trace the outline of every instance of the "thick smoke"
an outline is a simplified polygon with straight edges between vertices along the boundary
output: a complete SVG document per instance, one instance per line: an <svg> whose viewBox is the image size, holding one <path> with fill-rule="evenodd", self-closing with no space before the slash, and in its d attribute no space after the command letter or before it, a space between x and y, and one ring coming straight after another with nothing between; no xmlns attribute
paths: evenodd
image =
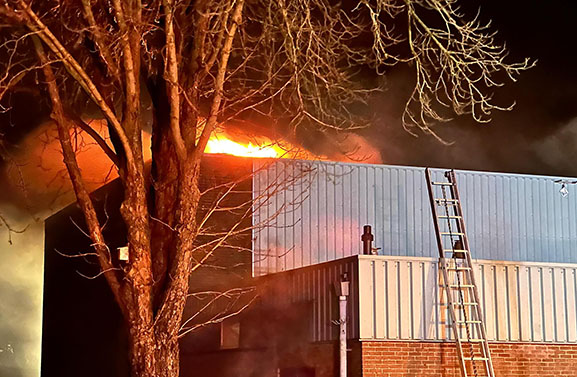
<svg viewBox="0 0 577 377"><path fill-rule="evenodd" d="M383 162L389 164L422 166L532 174L577 176L577 168L570 160L575 154L575 147L577 107L573 105L577 100L577 74L559 70L552 73L551 67L545 61L520 77L519 81L503 88L497 88L496 96L502 105L516 104L511 112L493 112L492 121L486 124L475 123L468 115L457 117L450 122L438 124L434 129L447 143L446 145L417 130L414 137L400 127L404 101L412 88L412 73L409 67L394 69L387 77L388 90L373 99L372 108L376 109L377 119L373 127L364 130L360 133L382 152Z"/></svg>
<svg viewBox="0 0 577 377"><path fill-rule="evenodd" d="M74 198L70 181L64 163L55 125L51 122L46 122L22 139L9 155L4 164L2 174L6 184L0 186L0 202L9 203L20 208L27 213L40 217L44 214L53 212L72 202ZM81 130L75 130L72 134L72 139L77 152L77 159L88 189L92 191L117 177L116 171L113 167L112 163L93 140ZM103 135L107 135L105 124L101 121L92 121L91 125Z"/></svg>
<svg viewBox="0 0 577 377"><path fill-rule="evenodd" d="M569 175L573 176L577 175L577 167L574 165L577 158L577 118L574 118L564 125L556 132L546 137L540 142L534 143L534 149L536 154L548 168L547 170L561 175Z"/></svg>

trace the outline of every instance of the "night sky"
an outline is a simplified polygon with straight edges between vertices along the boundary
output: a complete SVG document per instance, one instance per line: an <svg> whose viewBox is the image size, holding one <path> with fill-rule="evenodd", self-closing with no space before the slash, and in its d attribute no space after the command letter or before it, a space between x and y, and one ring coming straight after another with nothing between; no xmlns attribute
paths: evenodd
<svg viewBox="0 0 577 377"><path fill-rule="evenodd" d="M575 30L577 17L577 6L568 1L555 0L547 1L492 1L466 0L461 3L469 15L474 15L479 4L483 20L492 19L501 39L507 42L510 52L510 61L521 61L525 56L538 60L537 66L521 75L518 81L497 89L496 98L505 106L516 100L517 105L513 111L505 113L495 113L490 124L476 124L467 115L438 126L436 130L446 140L454 143L449 146L442 145L432 137L423 134L416 138L403 130L400 119L403 104L411 88L413 77L409 67L399 66L392 69L387 76L388 90L374 99L374 109L378 109L377 120L373 127L362 132L382 153L383 162L390 164L426 166L524 173L577 176L577 165L572 162L577 156L577 91L577 79ZM10 143L17 143L22 137L47 119L45 110L40 107L31 107L29 97L12 97L14 112L0 115L0 128Z"/></svg>
<svg viewBox="0 0 577 377"><path fill-rule="evenodd" d="M410 74L406 68L395 69L391 76L390 91L382 95L383 116L378 127L366 132L382 151L384 161L391 164L412 165L553 175L577 176L577 82L577 59L575 34L577 18L577 7L574 2L556 0L548 1L491 1L465 1L471 10L475 9L474 3L481 5L481 14L485 19L490 18L509 48L511 61L521 61L523 57L530 57L538 60L536 67L523 73L517 82L498 89L495 96L504 104L509 104L514 100L517 104L513 111L494 113L493 120L490 124L477 124L465 116L436 128L440 135L455 144L444 147L431 137L424 135L416 138L404 132L400 124L400 94L409 89Z"/></svg>

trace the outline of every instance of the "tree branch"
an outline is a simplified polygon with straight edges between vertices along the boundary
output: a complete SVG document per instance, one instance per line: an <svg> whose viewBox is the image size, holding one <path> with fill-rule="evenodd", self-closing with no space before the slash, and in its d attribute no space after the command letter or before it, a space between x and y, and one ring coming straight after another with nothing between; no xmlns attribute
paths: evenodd
<svg viewBox="0 0 577 377"><path fill-rule="evenodd" d="M98 255L99 262L104 275L122 311L126 314L127 307L126 298L123 294L122 287L118 277L115 272L116 268L112 263L110 254L102 233L97 215L88 191L85 186L72 144L69 129L69 123L64 113L62 104L55 77L39 38L33 36L32 38L35 50L38 57L43 66L43 70L52 105L52 116L57 126L59 139L64 157L64 161L70 177L78 203L80 206L84 215L94 247Z"/></svg>
<svg viewBox="0 0 577 377"><path fill-rule="evenodd" d="M36 32L39 37L61 61L64 66L72 76L92 99L112 125L118 136L121 142L125 152L128 166L134 166L134 160L133 151L125 132L120 122L99 91L88 75L80 65L48 28L24 0L18 0L18 4L20 8L26 15L24 22L31 31Z"/></svg>
<svg viewBox="0 0 577 377"><path fill-rule="evenodd" d="M223 89L228 66L228 63L232 49L233 42L239 25L241 23L244 4L244 0L238 0L235 6L232 17L231 25L228 25L227 34L223 44L220 60L214 86L214 94L208 118L205 126L197 143L194 153L195 158L199 158L203 154L209 139L217 124L217 119L220 109L221 103L223 99Z"/></svg>
<svg viewBox="0 0 577 377"><path fill-rule="evenodd" d="M114 164L115 166L119 167L118 157L116 154L99 133L93 128L79 117L74 114L69 112L68 117L73 120L75 124L93 138L93 139L99 146L108 157Z"/></svg>
<svg viewBox="0 0 577 377"><path fill-rule="evenodd" d="M138 69L136 62L138 61L137 52L132 50L131 41L131 35L133 31L127 23L123 6L120 0L113 0L115 16L118 21L120 32L120 41L122 48L122 58L125 80L125 91L126 99L125 103L126 107L124 117L124 129L127 130L133 143L137 140L140 140L140 135L136 135L140 131L138 122L140 110L139 82L137 77ZM138 142L132 148L139 148Z"/></svg>
<svg viewBox="0 0 577 377"><path fill-rule="evenodd" d="M173 0L163 0L165 15L166 51L165 74L165 79L168 84L168 93L170 105L170 126L171 134L176 153L180 161L180 166L185 161L187 154L187 149L181 132L180 117L180 91L178 83L178 65L176 53L176 45L174 29L174 17Z"/></svg>
<svg viewBox="0 0 577 377"><path fill-rule="evenodd" d="M94 39L94 43L98 50L103 61L114 79L120 80L120 75L117 67L108 47L103 34L100 29L100 27L97 23L92 10L91 0L82 0L82 3L84 16L87 21L89 25L91 34L92 34Z"/></svg>

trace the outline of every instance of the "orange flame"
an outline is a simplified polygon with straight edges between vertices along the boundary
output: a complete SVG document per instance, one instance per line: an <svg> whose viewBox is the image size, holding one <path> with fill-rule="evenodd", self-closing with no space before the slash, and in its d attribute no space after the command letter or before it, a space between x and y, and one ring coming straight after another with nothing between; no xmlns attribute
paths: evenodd
<svg viewBox="0 0 577 377"><path fill-rule="evenodd" d="M253 144L252 142L244 143L232 140L221 134L217 135L213 135L208 142L204 153L219 154L225 154L248 157L273 158L278 158L285 157L288 152L273 142L267 141L259 144Z"/></svg>

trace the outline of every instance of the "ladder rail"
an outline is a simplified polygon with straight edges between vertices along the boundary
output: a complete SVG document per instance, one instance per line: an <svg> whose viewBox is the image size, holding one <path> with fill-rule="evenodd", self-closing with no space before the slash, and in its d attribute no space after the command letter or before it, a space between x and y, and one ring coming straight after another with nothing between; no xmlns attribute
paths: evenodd
<svg viewBox="0 0 577 377"><path fill-rule="evenodd" d="M486 372L489 377L495 377L489 348L479 294L474 274L468 238L465 231L465 224L454 170L446 171L445 176L448 182L433 182L430 169L426 168L425 172L433 218L435 231L440 257L439 262L442 272L444 289L447 297L447 304L457 348L460 368L464 377L468 377L466 362L473 362L473 371L477 374L474 361L482 361ZM471 309L468 315L472 317L467 321L457 320L456 307L460 307L463 315L467 316L465 304L454 303L452 289L455 285L450 282L448 270L454 270L458 279L459 271L463 272L463 278L467 277L469 284L461 284L459 279L457 292L461 295L463 291L471 292L474 305L468 305ZM471 355L464 357L463 343L471 344L475 343L480 345L480 349L476 350L472 348L467 352ZM454 248L453 241L461 240L462 245L460 249L468 251L460 253L460 257L455 258L455 253L459 251ZM444 199L435 198L434 190L435 186L442 188ZM441 219L447 221L449 232L441 231L439 222ZM437 206L444 206L446 212L444 216L438 214ZM473 337L468 329L475 330L477 340L469 341ZM462 339L463 324L467 330L467 339ZM452 269L448 267L448 259L453 259L455 265ZM444 242L450 242L452 249L444 248ZM451 198L445 197L445 188L449 189ZM464 261L464 266L458 267L457 259ZM451 258L446 258L445 251L453 253ZM451 223L456 227L455 231L451 231ZM453 213L449 214L449 207ZM446 239L447 234L451 240ZM480 353L481 357L475 356ZM461 288L467 286L465 290Z"/></svg>
<svg viewBox="0 0 577 377"><path fill-rule="evenodd" d="M486 358L485 364L489 372L490 376L494 376L493 366L487 339L486 331L484 321L485 318L482 312L481 305L475 305L475 310L477 318L480 322L478 326L480 333L480 337L485 340L482 344ZM471 253L469 252L464 254L467 261L467 263L471 268L469 275L470 281L473 286L473 294L477 303L481 303L479 295L474 272L472 266L472 262ZM454 170L449 171L450 180L454 184L451 187L455 198L459 204L461 203ZM461 232L465 233L465 223L461 205L455 206L455 210L460 217L457 222ZM468 237L463 237L463 248L467 250L471 250L469 244Z"/></svg>
<svg viewBox="0 0 577 377"><path fill-rule="evenodd" d="M440 263L444 265L441 269L443 278L443 284L447 287L450 283L447 271L445 264L446 262L444 254L444 249L438 222L437 219L437 210L432 188L432 182L429 169L427 167L426 172L426 177L429 190L429 196L433 215L435 219L434 223L437 242L440 254L439 264ZM456 327L456 320L454 310L453 311L452 295L449 288L444 288L449 306L449 314L451 319L451 323L453 328L453 332L457 346L457 350L460 368L464 377L468 377L463 353L460 335Z"/></svg>
<svg viewBox="0 0 577 377"><path fill-rule="evenodd" d="M426 177L427 183L429 190L428 190L433 216L435 221L434 222L435 231L437 242L438 247L440 252L440 257L444 259L444 250L442 241L440 228L437 219L436 221L438 215L434 196L432 188L432 181L429 168L426 168Z"/></svg>

